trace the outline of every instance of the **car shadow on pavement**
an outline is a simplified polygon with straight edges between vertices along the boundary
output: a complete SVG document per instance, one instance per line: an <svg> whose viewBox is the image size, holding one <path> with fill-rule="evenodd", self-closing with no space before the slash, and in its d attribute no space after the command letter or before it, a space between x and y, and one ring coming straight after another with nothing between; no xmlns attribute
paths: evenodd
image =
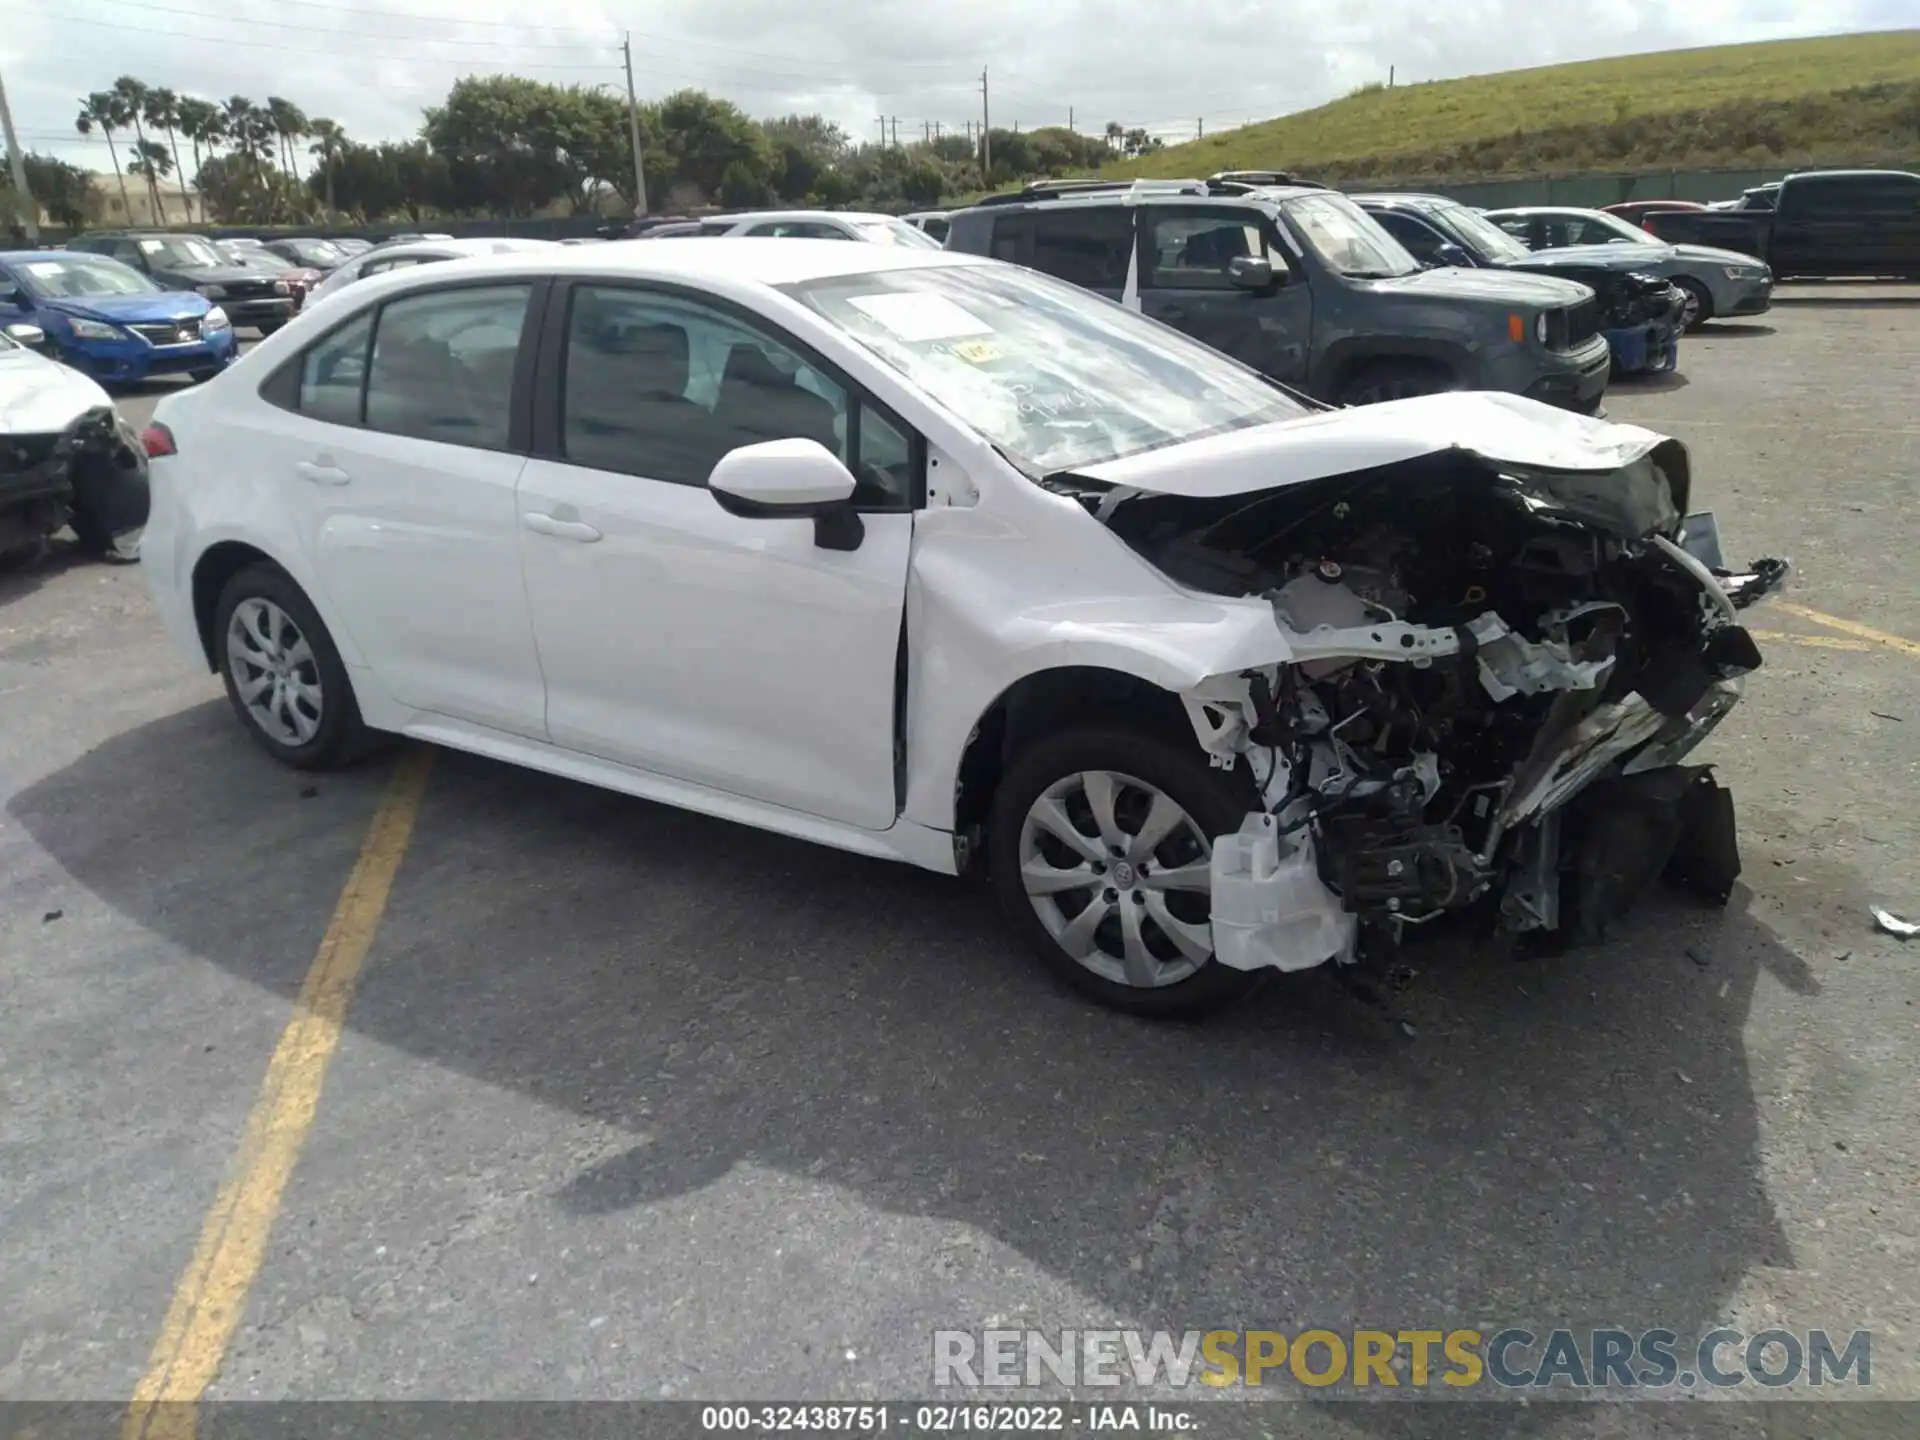
<svg viewBox="0 0 1920 1440"><path fill-rule="evenodd" d="M1695 338L1699 340L1760 338L1777 334L1777 328L1771 325L1754 323L1709 321L1706 327L1697 332Z"/></svg>
<svg viewBox="0 0 1920 1440"><path fill-rule="evenodd" d="M1670 392L1686 388L1691 383L1683 371L1673 370L1660 372L1634 374L1617 377L1609 383L1614 392L1646 394Z"/></svg>
<svg viewBox="0 0 1920 1440"><path fill-rule="evenodd" d="M62 536L52 537L35 550L20 552L0 559L0 607L26 596L73 567L99 562L63 532Z"/></svg>
<svg viewBox="0 0 1920 1440"><path fill-rule="evenodd" d="M1410 948L1394 999L1411 1037L1313 972L1276 981L1237 1013L1205 1026L1150 1024L1106 1012L1058 989L1008 937L983 886L871 861L451 752L442 756L348 1026L400 1051L631 1134L635 1143L553 1186L558 1211L605 1215L700 1191L741 1165L835 1185L896 1214L964 1223L1149 1329L1616 1325L1694 1333L1715 1323L1752 1268L1793 1265L1765 1188L1742 1026L1763 973L1803 996L1817 993L1807 967L1739 903L1724 913L1657 896L1603 948L1529 963L1454 940ZM327 918L255 884L237 893L224 877L253 867L271 817L257 804L215 804L235 763L263 764L215 701L125 732L14 797L9 813L77 880L133 920L240 978L292 998L298 970L260 961L260 933L317 937ZM1447 1407L1359 1407L1344 1417L1389 1434L1464 1434ZM1505 1409L1490 1433L1556 1433L1577 1407ZM377 792L384 762L317 783Z"/></svg>

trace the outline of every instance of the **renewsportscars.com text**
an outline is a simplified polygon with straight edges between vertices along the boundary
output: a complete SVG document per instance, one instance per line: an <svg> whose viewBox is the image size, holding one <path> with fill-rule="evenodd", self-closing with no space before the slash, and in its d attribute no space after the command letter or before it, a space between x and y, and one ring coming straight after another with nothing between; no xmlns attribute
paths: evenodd
<svg viewBox="0 0 1920 1440"><path fill-rule="evenodd" d="M1245 1331L1026 1330L936 1331L933 1337L933 1382L936 1387L1138 1386L1175 1388L1278 1385L1474 1389L1483 1392L1567 1388L1608 1392L1704 1388L1871 1385L1871 1332L1855 1331L1836 1339L1824 1330L1711 1331L1689 1344L1673 1329L1507 1330L1472 1329Z"/></svg>

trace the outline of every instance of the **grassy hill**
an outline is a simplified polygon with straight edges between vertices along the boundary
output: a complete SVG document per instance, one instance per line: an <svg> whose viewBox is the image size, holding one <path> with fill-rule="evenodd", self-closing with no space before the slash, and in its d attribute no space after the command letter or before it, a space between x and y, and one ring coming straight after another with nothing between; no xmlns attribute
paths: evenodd
<svg viewBox="0 0 1920 1440"><path fill-rule="evenodd" d="M1881 161L1920 165L1920 29L1665 52L1386 88L1373 86L1318 108L1211 136L1106 167L1106 174L1138 176L1202 175L1231 168L1291 168L1332 181L1375 178L1512 175L1549 171Z"/></svg>

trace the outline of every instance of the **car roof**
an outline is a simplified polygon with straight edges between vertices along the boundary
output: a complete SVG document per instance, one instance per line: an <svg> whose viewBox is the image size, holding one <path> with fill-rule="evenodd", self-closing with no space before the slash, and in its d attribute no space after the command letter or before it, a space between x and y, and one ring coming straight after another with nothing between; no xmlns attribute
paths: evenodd
<svg viewBox="0 0 1920 1440"><path fill-rule="evenodd" d="M1590 207L1546 205L1537 206L1494 207L1484 212L1490 215L1513 215L1517 216L1562 214L1569 215L1596 216L1606 215L1605 211ZM1617 219L1618 217L1607 215L1608 219Z"/></svg>
<svg viewBox="0 0 1920 1440"><path fill-rule="evenodd" d="M1390 205L1404 205L1414 208L1428 208L1441 205L1456 205L1460 203L1449 197L1435 194L1411 192L1353 193L1348 198L1364 206L1369 204Z"/></svg>
<svg viewBox="0 0 1920 1440"><path fill-rule="evenodd" d="M778 220L816 220L858 222L888 221L897 217L877 212L832 211L824 210L794 210L790 209L740 212L708 217L708 221L720 221L732 224Z"/></svg>
<svg viewBox="0 0 1920 1440"><path fill-rule="evenodd" d="M695 237L675 246L658 246L642 238L615 240L592 247L544 246L537 265L547 275L589 277L626 276L644 279L746 282L770 287L834 277L912 269L991 265L999 263L986 258L935 249L847 244L840 240L761 237ZM461 268L467 275L483 269L525 270L528 255L525 251L476 256ZM424 285L439 275L438 267L425 267L413 272Z"/></svg>
<svg viewBox="0 0 1920 1440"><path fill-rule="evenodd" d="M1863 178L1896 177L1908 179L1918 178L1914 172L1884 168L1855 168L1851 169L1829 169L1793 172L1784 178L1790 180L1816 178ZM1756 189L1776 188L1772 186L1761 186Z"/></svg>
<svg viewBox="0 0 1920 1440"><path fill-rule="evenodd" d="M356 258L364 260L384 260L417 252L463 256L484 256L560 247L555 242L542 239L511 237L470 237L450 240L417 240L391 243L375 247Z"/></svg>
<svg viewBox="0 0 1920 1440"><path fill-rule="evenodd" d="M110 257L83 251L74 251L66 249L44 249L29 251L0 251L0 263L14 262L19 263L34 261L61 260L79 258L90 261L108 261L115 264L121 264Z"/></svg>

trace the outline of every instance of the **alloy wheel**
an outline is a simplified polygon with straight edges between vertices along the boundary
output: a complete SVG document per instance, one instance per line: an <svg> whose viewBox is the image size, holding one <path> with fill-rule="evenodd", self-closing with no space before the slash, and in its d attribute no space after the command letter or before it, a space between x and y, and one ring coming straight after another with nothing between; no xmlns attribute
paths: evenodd
<svg viewBox="0 0 1920 1440"><path fill-rule="evenodd" d="M308 641L288 613L271 600L255 596L241 601L234 609L227 630L228 668L238 696L250 719L270 738L291 748L307 744L317 735L324 713L324 696L317 660Z"/></svg>
<svg viewBox="0 0 1920 1440"><path fill-rule="evenodd" d="M1153 785L1117 771L1085 771L1067 775L1044 790L1030 806L1018 839L1021 879L1036 915L1056 943L1076 962L1107 981L1134 988L1158 988L1189 978L1212 958L1209 838L1180 804Z"/></svg>

